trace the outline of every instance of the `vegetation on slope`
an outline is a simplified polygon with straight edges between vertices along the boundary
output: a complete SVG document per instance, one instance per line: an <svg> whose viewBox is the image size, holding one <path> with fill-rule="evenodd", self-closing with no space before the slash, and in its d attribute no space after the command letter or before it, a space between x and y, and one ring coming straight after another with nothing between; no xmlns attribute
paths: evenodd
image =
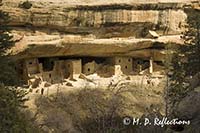
<svg viewBox="0 0 200 133"><path fill-rule="evenodd" d="M173 61L172 59L173 74L170 80L171 80L169 95L172 98L174 98L173 101L176 102L180 101L182 98L186 96L189 91L191 91L200 84L198 79L195 79L198 75L200 71L200 11L198 10L186 9L186 13L188 13L188 24L186 27L187 29L183 36L183 38L185 41L185 46L183 46L179 48L174 56Z"/></svg>
<svg viewBox="0 0 200 133"><path fill-rule="evenodd" d="M5 133L19 133L32 132L33 130L32 126L31 126L30 122L28 122L21 110L24 108L24 103L26 100L25 96L26 92L22 90L17 89L15 86L19 83L14 67L12 60L5 54L7 49L11 46L13 45L12 37L9 33L9 28L6 24L9 22L9 18L8 14L0 10L0 132Z"/></svg>
<svg viewBox="0 0 200 133"><path fill-rule="evenodd" d="M198 109L200 106L198 103L200 98L199 95L198 88L200 85L200 10L192 9L190 8L185 10L185 11L188 15L187 21L189 25L186 25L187 30L185 32L183 36L183 38L185 41L185 45L180 47L176 52L172 60L172 69L173 73L171 76L170 81L170 85L168 89L168 100L169 108L168 113L172 118L178 117L178 118L191 121L191 125L186 127L177 127L177 129L179 129L184 132L199 132L198 124L200 121L199 117L198 119L199 114L199 110ZM191 106L194 105L196 106Z"/></svg>
<svg viewBox="0 0 200 133"><path fill-rule="evenodd" d="M156 116L158 117L161 116L160 112L163 113L162 92L158 90L158 88L135 86L129 83L118 83L115 85L113 85L107 88L93 88L77 89L65 92L61 92L57 94L50 95L49 97L43 96L37 98L35 102L36 108L34 119L34 124L38 127L44 132L51 132L49 131L59 132L94 133L92 132L101 133L117 133L136 132L159 131L163 131L166 129L164 128L148 126L145 128L131 125L123 125L123 117L139 117L144 116L141 118L148 117L152 118ZM148 114L152 114L149 117Z"/></svg>

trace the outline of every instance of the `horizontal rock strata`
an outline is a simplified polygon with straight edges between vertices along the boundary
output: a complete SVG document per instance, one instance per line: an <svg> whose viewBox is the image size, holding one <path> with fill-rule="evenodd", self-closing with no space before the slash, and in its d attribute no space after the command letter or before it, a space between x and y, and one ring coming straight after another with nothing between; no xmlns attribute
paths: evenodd
<svg viewBox="0 0 200 133"><path fill-rule="evenodd" d="M180 37L186 23L187 15L183 9L198 4L198 0L174 0L147 0L139 1L127 0L123 1L113 0L109 1L79 0L66 1L40 0L41 1L32 0L28 1L22 0L10 1L12 0L4 0L3 3L2 10L8 12L11 20L9 24L13 29L12 33L17 43L11 50L11 54L18 58L46 57L61 56L129 56L145 58L155 57L155 60L162 60L165 54L164 45L169 43L176 44L184 44ZM156 46L155 45L159 46L159 50Z"/></svg>

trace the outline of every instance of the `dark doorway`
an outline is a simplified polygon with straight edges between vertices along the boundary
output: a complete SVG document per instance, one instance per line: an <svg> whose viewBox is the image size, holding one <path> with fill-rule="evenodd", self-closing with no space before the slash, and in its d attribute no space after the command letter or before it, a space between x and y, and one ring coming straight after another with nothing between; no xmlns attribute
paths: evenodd
<svg viewBox="0 0 200 133"><path fill-rule="evenodd" d="M40 64L41 63L42 63L43 69L43 71L52 71L54 67L54 60L56 59L50 58L40 58L38 59Z"/></svg>

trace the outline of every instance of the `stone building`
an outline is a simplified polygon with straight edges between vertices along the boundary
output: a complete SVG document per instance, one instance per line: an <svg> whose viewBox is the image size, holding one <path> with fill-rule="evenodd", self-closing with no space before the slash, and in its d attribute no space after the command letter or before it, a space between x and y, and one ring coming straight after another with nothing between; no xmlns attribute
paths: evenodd
<svg viewBox="0 0 200 133"><path fill-rule="evenodd" d="M74 79L79 77L79 76L82 72L82 64L80 59L76 60L66 60L65 63L65 68L67 76L66 74L65 78L68 77L71 79Z"/></svg>
<svg viewBox="0 0 200 133"><path fill-rule="evenodd" d="M22 65L27 69L22 69L25 71L22 73L26 74L24 76L28 75L26 76L32 76L32 75L40 73L40 71L38 59L34 58L30 59L25 60L24 64Z"/></svg>
<svg viewBox="0 0 200 133"><path fill-rule="evenodd" d="M133 70L133 59L130 57L114 57L110 59L108 59L108 61L109 63L113 65L114 65L114 74L117 75L123 74L130 75Z"/></svg>
<svg viewBox="0 0 200 133"><path fill-rule="evenodd" d="M98 65L97 65L95 61L91 61L93 62L89 62L83 65L83 73L87 75L95 73L97 70Z"/></svg>
<svg viewBox="0 0 200 133"><path fill-rule="evenodd" d="M29 84L29 80L36 78L40 78L42 80L40 81L45 81L51 83L57 83L61 82L65 79L69 78L71 79L78 78L79 74L81 74L82 70L81 60L60 60L56 58L33 58L31 59L26 59L24 62L23 67L22 65L23 72L21 76L22 76L24 81L28 81L28 85Z"/></svg>
<svg viewBox="0 0 200 133"><path fill-rule="evenodd" d="M110 77L114 75L123 75L121 74L130 75L134 74L134 72L137 72L137 74L142 73L148 73L152 74L154 69L153 66L155 64L152 57L148 60L136 59L133 58L128 56L129 57L107 57L102 59L104 60L100 63L99 64L99 60L94 60L87 62L82 63L83 58L76 59L72 59L66 58L68 59L50 58L33 58L27 59L23 61L22 69L23 71L21 76L22 76L24 81L28 81L28 80L36 78L40 78L42 81L46 81L50 83L57 83L61 82L65 79L69 78L70 79L77 79L81 73L88 75L96 73L100 76L103 77Z"/></svg>
<svg viewBox="0 0 200 133"><path fill-rule="evenodd" d="M36 78L36 77L41 79L42 81L46 81L50 83L57 83L61 82L65 79L69 78L70 79L77 79L81 73L88 75L96 73L100 76L104 77L110 77L114 75L123 75L121 74L130 75L133 71L133 59L130 57L106 57L108 58L104 58L104 62L103 63L99 63L94 60L82 64L82 59L64 59L62 60L58 58L33 58L24 60L22 68L23 72L22 76L25 81Z"/></svg>

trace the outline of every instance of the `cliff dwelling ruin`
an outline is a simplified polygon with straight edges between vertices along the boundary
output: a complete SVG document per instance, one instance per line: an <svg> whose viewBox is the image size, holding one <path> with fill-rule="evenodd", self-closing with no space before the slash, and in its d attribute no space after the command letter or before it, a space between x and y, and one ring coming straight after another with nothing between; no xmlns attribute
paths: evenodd
<svg viewBox="0 0 200 133"><path fill-rule="evenodd" d="M12 30L13 38L16 42L15 46L12 48L11 53L18 63L17 69L22 80L30 85L33 79L39 79L51 83L59 83L67 79L78 79L81 73L86 76L96 74L102 77L110 77L120 75L138 75L158 74L162 75L164 70L164 62L168 55L165 46L171 44L179 46L185 43L181 37L187 18L187 14L183 9L189 6L194 6L198 4L198 0L189 0L185 1L179 0L168 1L164 0L148 0L129 2L118 1L114 4L109 1L105 3L101 1L88 3L81 1L79 4L68 1L62 2L61 0L55 1L49 0L45 2L41 0L40 7L38 7L38 1L34 0L29 1L31 6L27 8L24 4L25 0L17 0L13 3L11 0L7 0L1 8L11 14L11 26L16 27Z"/></svg>
<svg viewBox="0 0 200 133"><path fill-rule="evenodd" d="M153 73L153 63L152 58L147 61L132 58L132 57L104 57L99 58L89 57L66 58L62 57L63 58L55 57L47 57L43 58L34 58L26 59L18 63L18 71L20 74L22 80L26 82L26 80L30 86L32 82L28 82L32 79L39 78L41 81L45 81L51 83L60 83L66 79L78 79L81 73L87 75L93 74L95 73L102 77L110 77L114 75L135 75L139 74L144 70L148 70L148 74Z"/></svg>

